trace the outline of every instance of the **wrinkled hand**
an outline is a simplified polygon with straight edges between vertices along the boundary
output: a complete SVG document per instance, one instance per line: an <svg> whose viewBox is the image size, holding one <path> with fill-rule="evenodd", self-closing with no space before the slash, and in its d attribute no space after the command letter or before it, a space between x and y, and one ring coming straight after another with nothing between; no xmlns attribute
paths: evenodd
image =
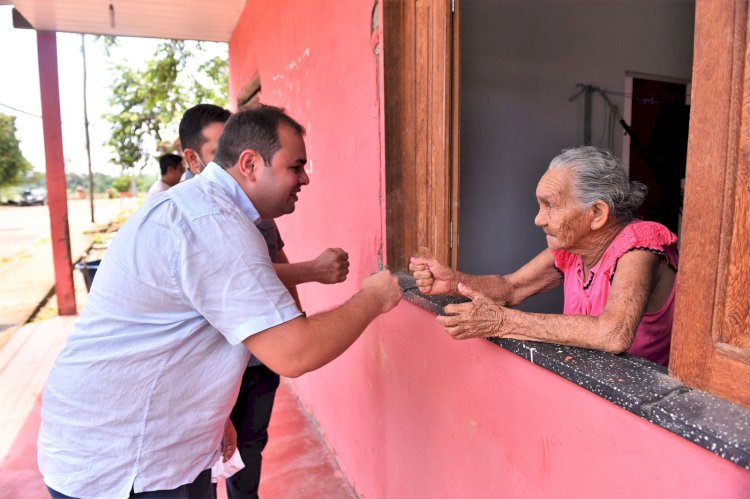
<svg viewBox="0 0 750 499"><path fill-rule="evenodd" d="M418 257L412 257L409 266L409 270L415 278L420 293L427 295L450 294L456 294L457 290L455 280L456 276L454 271L449 267L440 263L434 259L429 259Z"/></svg>
<svg viewBox="0 0 750 499"><path fill-rule="evenodd" d="M363 291L368 291L374 293L382 303L381 313L387 312L394 308L400 301L402 293L398 283L398 279L388 270L383 270L368 277L363 281L362 286Z"/></svg>
<svg viewBox="0 0 750 499"><path fill-rule="evenodd" d="M222 458L223 462L228 461L234 453L237 448L237 433L235 428L231 420L228 420L224 430L223 438L222 443Z"/></svg>
<svg viewBox="0 0 750 499"><path fill-rule="evenodd" d="M469 288L462 284L458 284L458 291L463 295L471 299L471 302L447 305L444 310L447 315L437 317L438 322L445 328L449 335L455 339L463 339L498 336L502 330L505 308L480 293Z"/></svg>
<svg viewBox="0 0 750 499"><path fill-rule="evenodd" d="M325 284L333 284L345 281L349 271L349 265L348 254L342 248L328 248L321 253L313 262L314 275L316 276L316 281Z"/></svg>

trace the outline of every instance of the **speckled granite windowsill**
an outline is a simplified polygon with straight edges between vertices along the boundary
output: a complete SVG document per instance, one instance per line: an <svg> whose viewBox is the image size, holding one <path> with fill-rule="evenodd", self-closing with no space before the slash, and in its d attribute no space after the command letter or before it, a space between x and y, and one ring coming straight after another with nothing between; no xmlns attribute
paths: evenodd
<svg viewBox="0 0 750 499"><path fill-rule="evenodd" d="M646 360L628 355L615 355L603 352L551 344L492 338L491 342L563 377L619 406L692 442L750 471L750 410L704 392L692 389L669 377L666 369ZM406 300L435 314L442 314L444 305L466 301L461 298L445 296L426 297L417 291L414 279L407 273L397 273Z"/></svg>

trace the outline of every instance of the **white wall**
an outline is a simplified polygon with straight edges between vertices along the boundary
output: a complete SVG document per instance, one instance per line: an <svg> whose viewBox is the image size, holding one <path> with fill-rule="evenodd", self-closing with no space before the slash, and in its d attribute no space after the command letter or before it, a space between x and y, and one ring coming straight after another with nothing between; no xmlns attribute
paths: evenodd
<svg viewBox="0 0 750 499"><path fill-rule="evenodd" d="M474 273L506 273L516 269L544 247L543 233L532 224L537 208L534 192L536 184L550 160L564 148L582 144L584 123L583 96L571 103L567 100L578 91L576 83L590 84L623 94L626 71L690 79L692 64L694 2L686 0L507 0L461 0L461 204L459 269ZM592 145L607 147L605 115L602 97L593 96ZM561 292L536 298L526 308L541 311L561 311ZM617 128L615 154L620 155L622 130ZM613 95L609 98L623 111L623 96Z"/></svg>

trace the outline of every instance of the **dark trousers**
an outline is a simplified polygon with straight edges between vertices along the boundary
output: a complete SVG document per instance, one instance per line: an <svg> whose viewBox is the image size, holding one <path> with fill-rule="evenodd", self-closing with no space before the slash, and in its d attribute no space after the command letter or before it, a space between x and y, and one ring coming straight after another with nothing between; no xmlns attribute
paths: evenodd
<svg viewBox="0 0 750 499"><path fill-rule="evenodd" d="M271 415L276 390L279 384L279 376L264 365L248 367L244 373L237 401L231 413L231 419L237 431L238 438L237 447L246 467L226 480L228 499L254 499L258 497L258 491L262 458L261 454L268 440L267 430Z"/></svg>
<svg viewBox="0 0 750 499"><path fill-rule="evenodd" d="M215 488L211 481L211 470L209 469L199 474L193 483L183 485L175 489L169 490L152 491L137 493L131 492L129 497L133 499L216 499L216 493ZM53 499L76 499L58 492L48 487L50 494Z"/></svg>

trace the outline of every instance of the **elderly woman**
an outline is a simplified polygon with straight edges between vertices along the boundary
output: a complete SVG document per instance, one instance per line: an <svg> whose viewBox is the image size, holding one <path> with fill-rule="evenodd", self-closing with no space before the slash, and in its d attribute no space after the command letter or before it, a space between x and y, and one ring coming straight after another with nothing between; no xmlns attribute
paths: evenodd
<svg viewBox="0 0 750 499"><path fill-rule="evenodd" d="M506 276L475 276L455 271L435 260L413 257L409 266L423 294L462 294L472 301L444 307L446 315L437 318L453 338L498 337L556 343L617 353L627 352L664 365L668 363L676 283L678 256L675 235L658 223L635 220L633 213L645 199L646 187L639 182L630 182L620 161L609 153L592 147L581 147L566 150L553 159L535 190L539 208L535 222L546 234L547 248L518 270ZM564 289L564 315L528 313L506 307L520 303L529 297L562 285Z"/></svg>

